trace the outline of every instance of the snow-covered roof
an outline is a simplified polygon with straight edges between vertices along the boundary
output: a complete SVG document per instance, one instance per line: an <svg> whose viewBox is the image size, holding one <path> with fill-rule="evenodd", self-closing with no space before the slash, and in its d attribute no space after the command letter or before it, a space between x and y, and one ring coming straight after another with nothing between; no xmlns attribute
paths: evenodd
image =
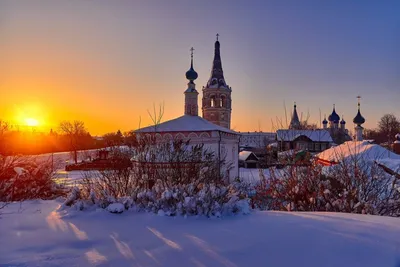
<svg viewBox="0 0 400 267"><path fill-rule="evenodd" d="M239 154L239 160L242 161L246 161L251 154L253 154L254 157L258 159L258 158L253 152L249 151L241 151Z"/></svg>
<svg viewBox="0 0 400 267"><path fill-rule="evenodd" d="M219 131L234 134L238 134L236 132L221 126L219 126L208 121L199 116L183 115L183 116L161 123L155 127L154 125L152 126L146 127L136 130L136 132L148 133L153 132L187 132L210 131Z"/></svg>
<svg viewBox="0 0 400 267"><path fill-rule="evenodd" d="M360 157L365 160L384 160L382 159L399 160L400 162L400 155L394 153L379 145L370 143L369 141L348 141L338 146L330 148L316 155L316 158L326 162L333 162L337 163L346 160L350 160L355 157L360 158Z"/></svg>
<svg viewBox="0 0 400 267"><path fill-rule="evenodd" d="M386 158L384 159L380 159L376 161L377 163L382 165L386 167L396 173L400 174L400 159Z"/></svg>
<svg viewBox="0 0 400 267"><path fill-rule="evenodd" d="M274 138L276 134L277 133L271 132L263 132L259 131L261 132L238 132L243 136L257 137L260 136Z"/></svg>
<svg viewBox="0 0 400 267"><path fill-rule="evenodd" d="M305 136L315 142L333 142L332 138L329 132L329 131L321 129L311 130L298 130L284 129L282 130L277 130L277 140L280 141L292 141L301 136Z"/></svg>

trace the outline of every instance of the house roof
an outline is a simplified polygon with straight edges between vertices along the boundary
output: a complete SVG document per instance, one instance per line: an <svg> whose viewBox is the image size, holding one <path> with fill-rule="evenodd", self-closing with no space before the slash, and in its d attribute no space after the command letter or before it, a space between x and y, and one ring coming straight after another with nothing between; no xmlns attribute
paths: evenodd
<svg viewBox="0 0 400 267"><path fill-rule="evenodd" d="M187 115L183 115L183 116L161 123L156 126L151 126L142 128L135 131L136 132L148 133L153 132L189 132L210 131L219 131L234 134L238 134L238 133L229 129L212 123L198 116Z"/></svg>
<svg viewBox="0 0 400 267"><path fill-rule="evenodd" d="M329 131L321 129L311 130L300 130L284 129L282 130L277 130L277 140L280 141L292 141L301 136L305 136L315 142L333 142L332 138L329 132Z"/></svg>
<svg viewBox="0 0 400 267"><path fill-rule="evenodd" d="M377 144L373 144L369 141L348 141L338 146L332 147L316 155L316 158L322 161L327 162L331 162L336 163L341 162L347 160L351 160L355 158L355 157L365 159L363 160L381 161L385 159L397 160L397 163L400 162L400 155L398 155Z"/></svg>
<svg viewBox="0 0 400 267"><path fill-rule="evenodd" d="M249 151L241 151L239 154L239 160L242 161L246 161L252 154L258 161L258 158L253 152Z"/></svg>

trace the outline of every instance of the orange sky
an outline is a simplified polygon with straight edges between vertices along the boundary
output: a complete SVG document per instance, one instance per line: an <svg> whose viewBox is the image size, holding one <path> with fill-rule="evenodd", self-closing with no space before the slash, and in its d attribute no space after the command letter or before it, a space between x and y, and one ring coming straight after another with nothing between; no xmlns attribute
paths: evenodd
<svg viewBox="0 0 400 267"><path fill-rule="evenodd" d="M244 3L204 1L195 4L189 13L182 1L121 1L118 5L111 1L84 1L20 0L22 1L0 1L0 119L7 120L14 124L26 124L27 119L37 119L43 132L56 127L61 120L83 120L93 136L119 130L126 131L137 128L142 117L142 126L148 126L150 122L147 110L160 103L165 102L164 121L183 114L183 93L188 86L184 76L190 65L190 47L195 46L194 66L200 77L196 81L201 106L201 89L208 80L212 63L215 34L220 33L222 63L226 81L232 88L232 128L239 131L276 130L276 118L285 119L284 102L290 114L293 102L297 102L299 115L310 112L310 122L320 124L320 117L331 112L333 103L348 122L348 128L353 129L351 121L356 113L357 95L362 94L362 112L367 121L364 127L373 128L382 114L392 113L400 117L398 86L398 61L394 53L398 47L392 39L398 16L390 7L382 7L382 17L374 19L376 7L358 7L357 15L343 3L333 9L317 4L312 8L301 4L294 9L281 5L261 1L252 7ZM337 20L337 13L341 13L341 22ZM210 12L215 9L225 12ZM379 25L371 24L375 20Z"/></svg>

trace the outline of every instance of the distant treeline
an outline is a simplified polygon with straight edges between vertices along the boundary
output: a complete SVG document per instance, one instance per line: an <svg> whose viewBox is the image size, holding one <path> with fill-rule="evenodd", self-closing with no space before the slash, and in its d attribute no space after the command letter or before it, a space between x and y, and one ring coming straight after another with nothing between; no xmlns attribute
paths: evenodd
<svg viewBox="0 0 400 267"><path fill-rule="evenodd" d="M71 138L66 134L61 134L52 132L48 133L25 132L19 131L8 131L2 135L0 142L0 154L5 155L14 155L16 154L31 155L56 152L71 151ZM88 132L79 136L79 141L76 145L78 150L102 148L106 146L104 141L92 137Z"/></svg>

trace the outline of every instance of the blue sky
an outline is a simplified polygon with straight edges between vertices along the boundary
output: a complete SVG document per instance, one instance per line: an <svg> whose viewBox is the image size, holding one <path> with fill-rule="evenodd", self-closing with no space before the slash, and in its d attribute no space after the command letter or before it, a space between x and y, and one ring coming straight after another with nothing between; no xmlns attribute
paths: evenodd
<svg viewBox="0 0 400 267"><path fill-rule="evenodd" d="M0 55L5 58L0 69L4 80L0 85L0 111L9 116L16 105L20 107L32 103L44 107L49 121L55 124L57 119L70 119L78 117L85 120L95 134L119 129L126 130L137 128L141 115L142 125L150 122L146 110L161 102L165 103L165 121L183 114L183 92L186 88L185 73L190 63L190 46L195 48L195 68L199 75L196 83L199 92L209 78L216 32L220 34L222 61L226 80L233 90L233 102L232 127L239 131L275 130L277 118L285 119L284 102L289 113L295 100L299 113L310 114L309 121L319 123L320 115L329 114L336 103L337 111L353 127L351 120L356 115L357 95L362 95L362 113L366 119L366 127L373 128L384 113L393 113L400 118L400 1L394 1L145 1L34 1L6 1L0 2ZM73 98L66 100L65 95L82 95L81 99Z"/></svg>

